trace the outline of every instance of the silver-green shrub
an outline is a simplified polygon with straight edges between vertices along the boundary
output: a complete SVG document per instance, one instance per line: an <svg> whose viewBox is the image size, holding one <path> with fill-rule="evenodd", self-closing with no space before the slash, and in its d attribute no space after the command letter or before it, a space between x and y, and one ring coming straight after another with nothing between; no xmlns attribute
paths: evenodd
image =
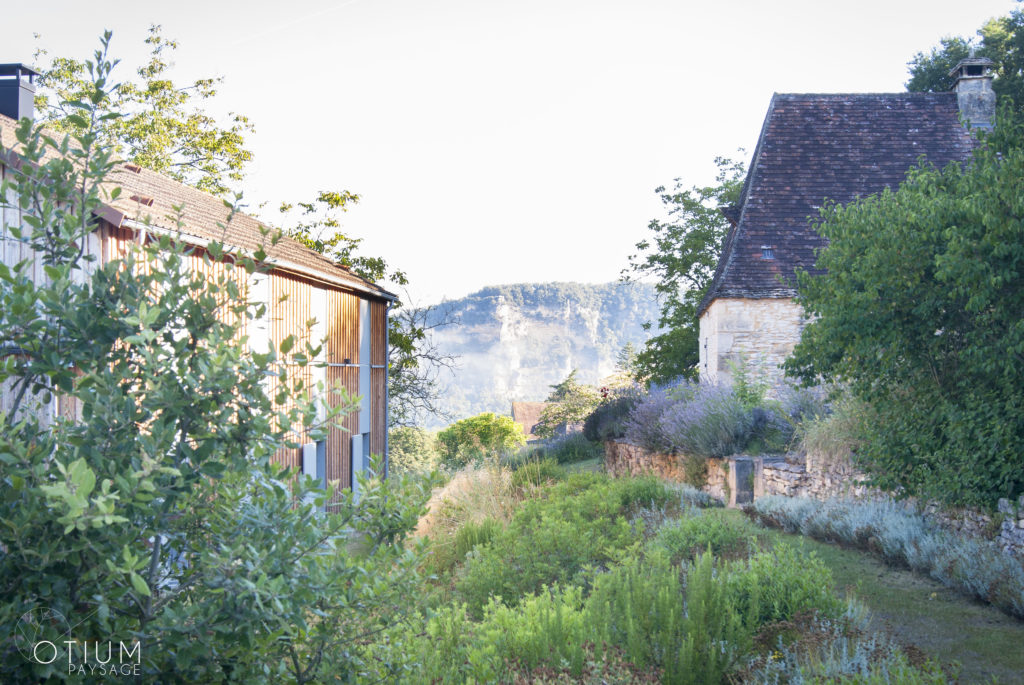
<svg viewBox="0 0 1024 685"><path fill-rule="evenodd" d="M989 602L1011 615L1024 617L1024 565L1018 560L1004 553L991 541L954 536L924 518L913 505L886 500L863 501L844 499L817 500L771 496L757 500L751 508L757 519L764 523L819 539L845 543L875 550L887 561L928 575L946 585L978 599Z"/></svg>

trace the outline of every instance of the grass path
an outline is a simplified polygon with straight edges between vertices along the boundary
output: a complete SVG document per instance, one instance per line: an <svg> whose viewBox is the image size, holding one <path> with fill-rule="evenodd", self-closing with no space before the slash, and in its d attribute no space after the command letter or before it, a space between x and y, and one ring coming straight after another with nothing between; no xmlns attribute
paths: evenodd
<svg viewBox="0 0 1024 685"><path fill-rule="evenodd" d="M790 540L817 554L832 570L836 589L842 594L851 593L871 609L875 630L890 630L903 644L916 646L942 663L959 662L961 666L960 682L967 684L990 682L994 677L1004 685L1024 684L1024 622L1017 620L986 604L978 603L928 578L906 570L891 567L867 553L817 541L803 536L771 531L775 540ZM739 511L727 511L722 515L743 517Z"/></svg>

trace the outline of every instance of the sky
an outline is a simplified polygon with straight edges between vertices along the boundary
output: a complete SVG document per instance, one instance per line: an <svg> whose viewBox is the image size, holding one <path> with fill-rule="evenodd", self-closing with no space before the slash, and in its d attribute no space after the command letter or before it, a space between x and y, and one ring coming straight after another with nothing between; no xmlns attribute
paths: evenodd
<svg viewBox="0 0 1024 685"><path fill-rule="evenodd" d="M153 23L179 42L171 75L177 83L215 75L225 79L208 111L225 119L230 111L247 115L256 128L247 141L256 157L241 188L249 206L309 200L322 190L350 190L362 198L343 218L346 234L364 239L361 248L409 274L408 301L421 306L463 296L491 284L558 281L605 282L617 280L652 218L665 216L655 189L681 179L686 186L711 182L717 155L746 157L752 153L772 92L896 92L904 90L908 59L949 35L972 36L985 21L1015 8L1009 0L764 1L672 2L664 0L351 0L121 2L48 0L5 7L1 62L31 62L38 46L53 56L88 57L105 29L113 30L112 54L122 59L122 79L146 58L145 31Z"/></svg>

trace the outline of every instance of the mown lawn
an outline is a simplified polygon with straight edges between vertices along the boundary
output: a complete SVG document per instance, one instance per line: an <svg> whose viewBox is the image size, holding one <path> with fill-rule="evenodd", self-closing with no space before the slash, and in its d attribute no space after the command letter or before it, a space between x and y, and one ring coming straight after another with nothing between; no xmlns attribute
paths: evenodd
<svg viewBox="0 0 1024 685"><path fill-rule="evenodd" d="M801 544L805 550L812 551L831 569L836 590L842 593L851 593L872 610L872 626L879 631L891 631L902 644L915 646L944 663L960 662L962 683L981 683L996 678L1000 684L1024 683L1024 622L1015 619L986 604L975 602L927 577L892 567L866 553L775 530L766 530L766 539ZM712 514L740 520L744 515L738 510L720 510Z"/></svg>

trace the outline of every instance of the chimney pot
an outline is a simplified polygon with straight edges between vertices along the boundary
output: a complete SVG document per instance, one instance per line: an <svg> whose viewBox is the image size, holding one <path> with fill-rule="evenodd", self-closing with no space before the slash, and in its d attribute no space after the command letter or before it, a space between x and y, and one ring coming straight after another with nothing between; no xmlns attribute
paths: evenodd
<svg viewBox="0 0 1024 685"><path fill-rule="evenodd" d="M24 118L34 119L34 98L36 89L34 80L39 74L35 69L19 63L0 64L0 113L16 120Z"/></svg>
<svg viewBox="0 0 1024 685"><path fill-rule="evenodd" d="M948 74L956 80L953 90L957 93L959 110L962 120L973 128L992 129L995 115L996 96L992 87L994 61L984 57L976 57L972 55L961 60Z"/></svg>

